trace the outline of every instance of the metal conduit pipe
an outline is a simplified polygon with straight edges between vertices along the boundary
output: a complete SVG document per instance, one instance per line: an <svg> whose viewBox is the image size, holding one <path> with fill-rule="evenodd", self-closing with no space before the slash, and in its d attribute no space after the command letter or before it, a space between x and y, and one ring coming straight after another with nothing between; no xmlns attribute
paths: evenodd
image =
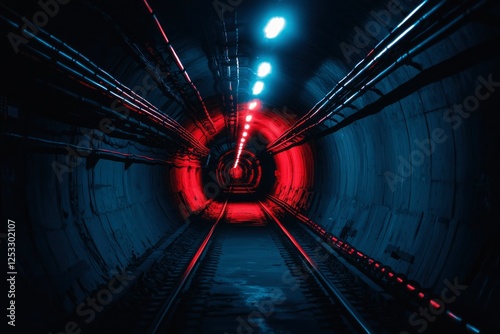
<svg viewBox="0 0 500 334"><path fill-rule="evenodd" d="M157 81L161 90L163 90L167 96L174 95L176 101L182 108L182 109L192 121L203 133L207 141L209 141L212 133L207 123L207 120L204 115L200 115L200 113L186 91L185 91L175 74L172 73L167 69L168 67L162 56L151 44L146 47L149 54L155 61L158 68L167 73L168 80L172 82L173 89L177 90L178 94L174 94L174 92L164 80L157 74ZM144 59L148 64L147 66L151 66L148 60ZM147 69L148 73L149 69Z"/></svg>
<svg viewBox="0 0 500 334"><path fill-rule="evenodd" d="M57 66L87 83L96 90L109 93L110 97L114 97L130 107L140 114L146 114L150 120L168 129L188 143L200 155L204 156L208 155L210 151L177 122L162 112L152 104L131 90L80 53L54 36L48 33L41 28L38 28L38 32L35 36L28 31L23 32L32 35L32 42L21 46L40 56L44 60L53 62ZM16 29L21 25L3 16L0 16L3 20ZM55 55L52 57L34 47L35 44L44 48L50 53ZM15 16L20 20L19 15L9 10L9 12ZM59 46L58 48L47 41L51 41ZM43 40L41 35L42 35L48 40ZM72 66L78 69L76 71ZM79 72L82 71L87 74Z"/></svg>
<svg viewBox="0 0 500 334"><path fill-rule="evenodd" d="M163 80L157 73L151 73L154 72L153 67L149 62L140 49L138 45L129 38L119 25L115 23L111 17L92 4L85 1L86 6L94 11L104 18L122 38L124 42L130 49L133 54L139 61L143 65L145 69L160 86L161 88L165 90L167 96L172 99L184 108L185 106L181 98L172 91L172 90Z"/></svg>
<svg viewBox="0 0 500 334"><path fill-rule="evenodd" d="M177 122L158 110L156 107L124 85L106 72L94 64L84 56L63 42L39 28L39 31L44 35L61 46L61 48L52 45L40 37L40 32L36 35L32 35L32 43L22 45L38 56L45 60L51 61L66 72L82 80L87 84L99 91L106 92L117 98L122 102L127 105L140 114L146 114L149 119L169 130L187 142L189 146L195 149L200 155L204 156L209 154L209 149L200 143L185 129ZM15 28L19 28L19 24L2 16L5 21ZM35 48L35 43L53 54L53 57ZM75 66L78 70L71 68ZM81 73L82 69L85 74Z"/></svg>
<svg viewBox="0 0 500 334"><path fill-rule="evenodd" d="M224 49L223 58L223 62L218 64L223 67L221 71L222 75L223 103L227 113L226 118L226 126L228 130L230 142L235 139L237 134L236 121L236 113L233 95L232 91L231 74L231 70L228 43L229 45L227 30L226 26L225 21L221 21L222 29L222 37L225 45ZM228 77L228 81L227 88L225 85L224 74L227 79Z"/></svg>
<svg viewBox="0 0 500 334"><path fill-rule="evenodd" d="M334 100L329 104L325 104L326 114L322 113L321 118L308 126L298 131L296 131L290 141L296 139L301 134L320 124L333 115L339 113L342 109L348 105L350 101L360 96L404 63L408 59L429 47L445 37L469 15L488 1L473 2L470 8L468 2L444 14L440 12L432 13L440 18L439 20L432 17L426 16L419 19L418 22L423 22L426 20L431 23L432 27L422 32L416 32L418 36L407 45L416 45L416 47L404 51L401 56L395 60L392 59L384 61L390 65L375 70L381 71L377 73L371 73L369 77L374 76L368 83L361 83L361 87L356 86L353 93L344 102L341 97ZM274 154L282 152L288 148L297 145L295 143L284 148L273 150ZM298 142L303 143L308 140L302 139ZM367 68L370 63L362 69L371 70ZM281 146L287 145L284 141ZM399 55L396 51L394 54Z"/></svg>
<svg viewBox="0 0 500 334"><path fill-rule="evenodd" d="M304 128L316 115L324 110L331 103L334 98L341 99L348 96L357 91L356 87L363 83L369 75L373 75L375 65L381 62L373 63L391 48L397 42L401 40L416 23L426 14L416 15L425 10L424 6L429 1L425 1L420 5L403 20L389 35L376 45L374 49L370 51L368 55L355 66L353 70L346 75L334 88L303 117L281 136L272 143L267 146L270 149L286 144L286 141L291 141L304 131L299 130ZM432 8L431 11L436 10L439 5ZM411 27L406 28L407 24Z"/></svg>
<svg viewBox="0 0 500 334"><path fill-rule="evenodd" d="M382 49L390 43L389 41L396 35L399 35L406 25L408 25L410 20L412 20L422 11L422 7L429 1L425 1L413 11L380 42L372 49L364 59L359 62L355 66L344 78L340 80L334 88L329 92L318 102L303 116L291 127L278 138L267 146L271 148L278 145L279 142L286 139L294 130L305 123L318 112L323 109L334 96L340 94L348 84L352 82L366 66L365 64L370 62L376 57L378 49Z"/></svg>
<svg viewBox="0 0 500 334"><path fill-rule="evenodd" d="M84 74L76 71L62 63L58 62L56 64L64 69L68 70L72 73L77 75L82 80L93 86L97 89L107 92L118 99L123 103L140 114L145 114L154 122L163 126L185 141L190 146L196 149L202 154L208 154L208 149L204 148L194 137L177 122L157 110L151 108L133 95L128 93L129 89L122 85L119 86L112 84L110 88L109 85L101 85Z"/></svg>
<svg viewBox="0 0 500 334"><path fill-rule="evenodd" d="M397 68L402 65L405 60L423 50L431 44L441 39L471 13L483 5L487 1L471 2L456 6L452 3L443 1L430 9L420 17L411 19L428 1L418 7L368 54L366 58L359 62L353 70L337 84L335 88L302 118L274 142L268 145L268 150L276 153L279 146L286 146L295 140L300 139L298 136L323 122L334 114L339 112L354 99L360 96ZM420 25L424 25L423 30L413 29ZM408 49L412 44L417 46ZM390 36L397 32L396 37ZM279 152L287 149L282 147ZM315 120L316 115L321 118ZM368 78L374 78L367 82ZM399 32L404 29L403 33Z"/></svg>
<svg viewBox="0 0 500 334"><path fill-rule="evenodd" d="M63 94L80 102L97 108L103 111L112 117L117 120L123 120L132 125L139 128L143 131L140 135L142 137L151 136L158 137L164 140L169 141L173 140L173 138L169 136L164 132L160 131L156 128L148 125L133 118L128 117L117 111L89 98L83 96L51 83L45 82L38 80L42 84L48 86L53 89ZM126 134L134 135L132 132L121 129L120 131Z"/></svg>
<svg viewBox="0 0 500 334"><path fill-rule="evenodd" d="M376 113L373 108L380 111L381 109L375 106L385 104L385 101L391 101L405 87L414 87L417 80L424 78L424 86L432 81L430 78L432 73L449 64L460 62L462 64L476 64L478 59L493 59L494 55L490 54L491 48L499 44L499 39L491 39L472 47L462 52L458 55L447 59L424 70L392 90L387 92L379 98L348 116L343 116L342 120L333 120L336 124L318 132L306 136L285 147L273 150L273 154L278 154L291 148L302 145L313 140L327 136L351 124L355 121ZM331 114L340 114L341 109L345 106L338 106ZM451 74L452 73L445 73L443 78ZM406 91L405 96L408 96L410 93Z"/></svg>
<svg viewBox="0 0 500 334"><path fill-rule="evenodd" d="M210 130L211 134L215 134L216 132L215 124L213 122L206 107L205 103L199 91L195 85L192 81L190 77L179 58L167 36L161 24L155 14L152 8L149 4L147 0L143 0L149 12L152 16L163 38L167 44L170 53L174 59L177 66L181 72L184 77L186 81L194 92L201 106L202 110L205 115L206 119L211 125L211 129Z"/></svg>
<svg viewBox="0 0 500 334"><path fill-rule="evenodd" d="M470 10L457 16L445 17L437 21L436 28L440 29L436 32L427 30L418 36L420 41L414 41L417 46L406 52L396 60L391 62L388 67L384 69L372 79L372 80L365 84L350 97L349 100L353 99L367 91L389 74L393 72L398 67L404 64L406 60L430 47L430 44L435 44L437 41L446 37L446 33L451 32L455 26L459 26L464 19L470 14ZM344 102L339 106L332 106L335 108L314 124L302 130L301 132L307 131L318 124L321 123L334 114L338 113L344 107L349 103ZM479 7L484 1L476 3L475 7Z"/></svg>
<svg viewBox="0 0 500 334"><path fill-rule="evenodd" d="M331 111L315 123L301 130L299 134L304 132L321 123L334 114L338 113L344 107L348 105L350 100L352 100L372 88L373 86L395 70L399 66L404 65L404 61L422 51L439 40L445 37L447 32L450 32L454 26L458 26L460 23L470 12L463 9L467 12L461 11L457 16L451 14L436 21L426 16L417 20L422 23L425 19L431 22L436 22L431 29L426 30L418 35L419 40L412 40L412 45L416 45L416 47L404 52L403 55L395 60L385 61L389 64L386 68L382 68L378 74L374 73L374 77L367 83L360 83L362 86L357 85L353 94L349 96L347 101L342 102L340 105L330 104L329 107L334 107L334 111ZM483 2L478 2L475 7L477 7ZM367 65L364 69L369 70ZM437 32L433 30L438 29Z"/></svg>
<svg viewBox="0 0 500 334"><path fill-rule="evenodd" d="M236 86L234 92L234 101L235 123L235 129L237 130L239 126L239 124L237 114L237 109L239 101L239 97L238 93L239 89L239 77L240 67L238 53L239 55L239 34L237 18L237 13L235 10L235 39L236 37L235 46L235 51L236 73Z"/></svg>
<svg viewBox="0 0 500 334"><path fill-rule="evenodd" d="M151 63L143 53L138 45L133 41L122 31L121 27L116 24L111 17L92 4L86 3L89 8L96 12L104 18L122 38L124 42L129 48L134 57L141 63L145 70L153 79L158 85L160 89L167 97L172 99L184 110L188 112L188 114L193 121L204 133L207 140L209 139L206 133L207 130L200 124L204 121L198 117L198 113L194 106L190 102L177 84L176 87L180 94L176 94L173 90L163 79L157 71L158 67L162 65L156 58L156 67L151 64ZM147 47L147 49L151 54L155 58L160 56L153 52L151 48ZM168 73L168 77L172 77L172 73Z"/></svg>
<svg viewBox="0 0 500 334"><path fill-rule="evenodd" d="M102 149L71 144L26 135L15 133L4 133L5 136L13 139L22 140L37 144L51 146L65 152L70 148L79 154L79 158L88 158L92 156L95 158L99 158L119 160L137 163L168 165L175 165L174 161L156 158L143 155L139 155L110 150L106 149Z"/></svg>

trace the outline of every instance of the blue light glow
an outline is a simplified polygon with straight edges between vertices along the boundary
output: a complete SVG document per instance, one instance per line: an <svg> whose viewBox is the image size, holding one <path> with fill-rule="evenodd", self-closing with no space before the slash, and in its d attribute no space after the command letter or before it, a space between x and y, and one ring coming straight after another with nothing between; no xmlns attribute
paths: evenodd
<svg viewBox="0 0 500 334"><path fill-rule="evenodd" d="M262 81L258 81L254 84L253 88L252 93L253 91L253 95L257 95L261 93L263 91L264 87L264 83Z"/></svg>
<svg viewBox="0 0 500 334"><path fill-rule="evenodd" d="M467 324L466 327L469 332L476 333L480 333L480 330L477 328L469 324Z"/></svg>
<svg viewBox="0 0 500 334"><path fill-rule="evenodd" d="M270 63L268 62L264 62L260 64L258 68L257 75L262 78L270 74L272 68Z"/></svg>
<svg viewBox="0 0 500 334"><path fill-rule="evenodd" d="M285 24L285 19L282 17L273 17L266 26L264 30L266 37L267 38L271 39L277 37L284 28Z"/></svg>

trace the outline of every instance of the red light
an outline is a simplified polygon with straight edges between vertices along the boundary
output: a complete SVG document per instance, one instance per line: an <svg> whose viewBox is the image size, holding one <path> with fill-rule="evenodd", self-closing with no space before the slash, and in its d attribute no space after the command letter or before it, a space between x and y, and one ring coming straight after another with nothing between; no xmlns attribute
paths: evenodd
<svg viewBox="0 0 500 334"><path fill-rule="evenodd" d="M408 290L413 291L416 289L415 287L409 284L406 285L408 286L406 286Z"/></svg>
<svg viewBox="0 0 500 334"><path fill-rule="evenodd" d="M230 176L234 179L240 179L242 177L243 173L242 168L238 166L239 167L235 167L230 170Z"/></svg>
<svg viewBox="0 0 500 334"><path fill-rule="evenodd" d="M404 282L402 281L404 280L399 277L397 277L397 281L400 283Z"/></svg>
<svg viewBox="0 0 500 334"><path fill-rule="evenodd" d="M389 271L388 276L392 278L394 275L391 271L390 273Z"/></svg>
<svg viewBox="0 0 500 334"><path fill-rule="evenodd" d="M434 300L430 300L430 305L432 305L435 309L439 309L441 306L439 303Z"/></svg>
<svg viewBox="0 0 500 334"><path fill-rule="evenodd" d="M239 160L238 160L241 154L246 139L244 138L249 136L249 132L245 131L242 134L239 145L239 150L237 153L237 161L235 165L235 167L237 167ZM257 105L257 101L253 101L249 106L250 109L254 109ZM246 122L250 122L252 120L252 116L250 115L245 116ZM249 125L248 123L244 125L245 130L247 130L250 128L250 123Z"/></svg>
<svg viewBox="0 0 500 334"><path fill-rule="evenodd" d="M423 299L425 296L425 294L421 292L418 294L419 298Z"/></svg>
<svg viewBox="0 0 500 334"><path fill-rule="evenodd" d="M252 101L249 105L249 107L247 107L251 110L255 109L257 107L257 103L256 101Z"/></svg>
<svg viewBox="0 0 500 334"><path fill-rule="evenodd" d="M461 322L462 320L462 318L456 315L449 311L447 311L447 314L453 319L458 322Z"/></svg>

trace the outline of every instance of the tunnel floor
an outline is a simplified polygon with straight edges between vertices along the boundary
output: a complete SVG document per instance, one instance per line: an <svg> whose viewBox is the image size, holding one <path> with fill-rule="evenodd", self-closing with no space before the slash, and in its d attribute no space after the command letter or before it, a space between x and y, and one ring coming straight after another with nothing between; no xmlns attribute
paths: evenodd
<svg viewBox="0 0 500 334"><path fill-rule="evenodd" d="M217 237L215 244L210 249L211 258L201 270L202 279L195 281L173 317L175 321L171 331L181 333L193 333L202 327L204 333L302 333L308 332L319 333L332 333L333 328L327 320L328 316L327 312L306 287L297 283L290 274L290 270L273 238L277 238L263 221L257 224L253 221L242 222L246 217L228 209L228 217L236 217L236 221L228 219L225 227ZM236 205L231 207L235 210L240 209L240 205Z"/></svg>

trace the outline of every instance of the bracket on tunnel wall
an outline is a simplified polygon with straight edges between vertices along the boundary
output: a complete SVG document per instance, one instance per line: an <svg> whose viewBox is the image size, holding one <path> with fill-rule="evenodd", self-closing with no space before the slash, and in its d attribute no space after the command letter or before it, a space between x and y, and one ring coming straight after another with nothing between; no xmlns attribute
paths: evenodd
<svg viewBox="0 0 500 334"><path fill-rule="evenodd" d="M406 252L400 250L400 248L390 244L388 244L384 252L385 253L390 253L390 257L391 257L398 260L402 260L411 263L415 262L414 261L414 255L412 255Z"/></svg>
<svg viewBox="0 0 500 334"><path fill-rule="evenodd" d="M128 169L133 163L130 159L126 158L124 162L124 170L128 170Z"/></svg>
<svg viewBox="0 0 500 334"><path fill-rule="evenodd" d="M86 158L86 168L87 170L92 169L95 167L99 159L99 157L95 154L90 153Z"/></svg>

